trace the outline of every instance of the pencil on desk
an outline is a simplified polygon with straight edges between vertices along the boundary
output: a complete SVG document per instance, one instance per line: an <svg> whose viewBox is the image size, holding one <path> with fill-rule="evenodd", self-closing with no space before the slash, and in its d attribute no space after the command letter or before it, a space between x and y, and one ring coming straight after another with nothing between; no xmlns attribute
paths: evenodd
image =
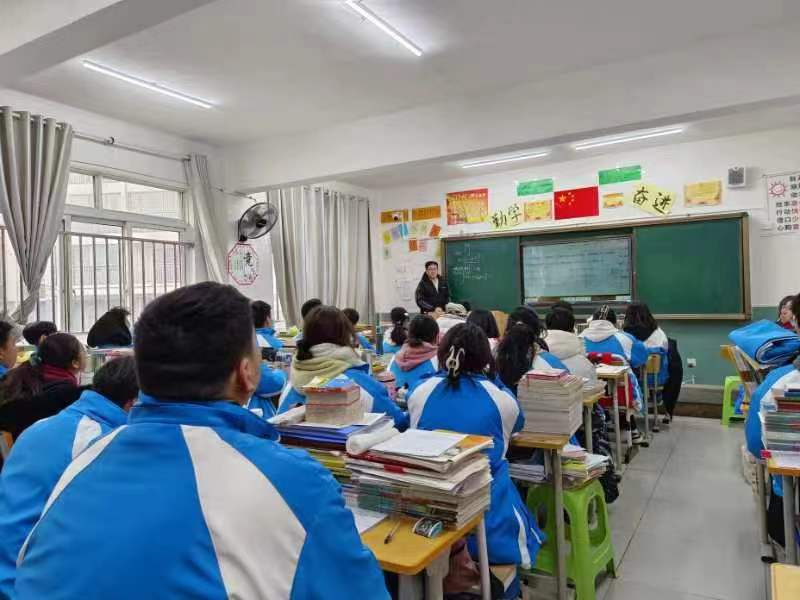
<svg viewBox="0 0 800 600"><path fill-rule="evenodd" d="M384 540L384 544L389 544L392 540L394 535L399 528L402 522L399 518L397 522L386 536Z"/></svg>

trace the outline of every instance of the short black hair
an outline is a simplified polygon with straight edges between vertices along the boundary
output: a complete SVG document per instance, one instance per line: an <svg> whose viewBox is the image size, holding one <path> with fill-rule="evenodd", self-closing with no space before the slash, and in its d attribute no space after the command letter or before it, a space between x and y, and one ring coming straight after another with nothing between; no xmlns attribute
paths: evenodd
<svg viewBox="0 0 800 600"><path fill-rule="evenodd" d="M142 392L162 400L223 400L226 383L241 360L255 350L255 337L249 300L232 286L211 282L204 282L174 290L157 298L147 305L137 321L134 337L137 375Z"/></svg>
<svg viewBox="0 0 800 600"><path fill-rule="evenodd" d="M558 308L566 310L574 314L574 309L573 304L565 300L559 300L552 305L551 309L555 309Z"/></svg>
<svg viewBox="0 0 800 600"><path fill-rule="evenodd" d="M323 304L321 300L317 298L313 298L306 301L301 307L301 316L304 320L308 314L314 309L322 305Z"/></svg>
<svg viewBox="0 0 800 600"><path fill-rule="evenodd" d="M429 266L434 265L438 267L439 265L437 261L430 260L425 262L425 268L426 270Z"/></svg>
<svg viewBox="0 0 800 600"><path fill-rule="evenodd" d="M611 308L607 305L603 305L600 309L596 310L593 314L593 320L605 320L610 322L616 325L617 319L616 312Z"/></svg>
<svg viewBox="0 0 800 600"><path fill-rule="evenodd" d="M342 310L344 314L353 325L358 325L360 318L360 314L356 309L350 308L346 308Z"/></svg>
<svg viewBox="0 0 800 600"><path fill-rule="evenodd" d="M781 299L780 303L778 305L778 313L777 317L780 318L780 314L782 309L786 304L790 304L790 310L792 310L791 305L795 298L795 295L788 295Z"/></svg>
<svg viewBox="0 0 800 600"><path fill-rule="evenodd" d="M454 387L458 387L458 380L461 374L467 373L487 375L490 379L494 379L496 375L495 359L492 355L488 339L483 331L478 327L470 323L461 323L448 330L439 347L438 354L438 362L441 369L446 369L449 384ZM459 362L457 368L448 364L448 360L451 356Z"/></svg>
<svg viewBox="0 0 800 600"><path fill-rule="evenodd" d="M344 347L354 347L356 342L353 325L341 310L333 306L319 306L310 313L304 327L304 334L302 339L297 342L296 359L301 361L313 358L311 348L319 344L328 343Z"/></svg>
<svg viewBox="0 0 800 600"><path fill-rule="evenodd" d="M500 338L500 333L494 316L490 311L483 309L477 309L470 312L469 316L467 318L467 322L476 325L486 334L488 338Z"/></svg>
<svg viewBox="0 0 800 600"><path fill-rule="evenodd" d="M439 334L439 327L435 319L427 314L417 314L411 320L408 329L408 335L405 343L412 347L418 347L425 343L435 344Z"/></svg>
<svg viewBox="0 0 800 600"><path fill-rule="evenodd" d="M253 322L255 328L261 328L266 324L267 320L271 318L271 307L268 303L258 300L251 303L251 311Z"/></svg>
<svg viewBox="0 0 800 600"><path fill-rule="evenodd" d="M565 308L555 307L548 314L546 318L546 325L549 330L558 330L570 332L573 332L575 327L575 318L573 313Z"/></svg>
<svg viewBox="0 0 800 600"><path fill-rule="evenodd" d="M800 321L800 294L797 294L792 301L791 308L792 312L797 320Z"/></svg>
<svg viewBox="0 0 800 600"><path fill-rule="evenodd" d="M139 389L136 373L136 364L133 356L123 356L108 361L95 372L92 387L96 392L120 407L124 406L138 395Z"/></svg>
<svg viewBox="0 0 800 600"><path fill-rule="evenodd" d="M407 323L409 316L405 308L403 307L394 307L389 314L392 322L393 328L390 334L390 339L392 343L398 346L402 346L405 342L408 336Z"/></svg>
<svg viewBox="0 0 800 600"><path fill-rule="evenodd" d="M8 322L4 320L0 320L0 347L6 344L11 336L12 336L15 329L15 326Z"/></svg>
<svg viewBox="0 0 800 600"><path fill-rule="evenodd" d="M58 332L58 329L55 323L47 321L36 321L25 326L22 333L25 340L31 345L37 346L42 336L48 336Z"/></svg>

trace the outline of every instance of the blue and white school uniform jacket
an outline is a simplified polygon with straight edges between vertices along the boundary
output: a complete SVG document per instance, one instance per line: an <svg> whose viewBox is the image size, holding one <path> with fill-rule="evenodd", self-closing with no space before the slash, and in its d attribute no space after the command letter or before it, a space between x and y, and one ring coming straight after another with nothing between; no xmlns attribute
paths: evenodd
<svg viewBox="0 0 800 600"><path fill-rule="evenodd" d="M353 381L361 388L361 398L364 404L365 412L385 413L393 418L397 428L404 431L408 426L408 415L404 412L390 399L387 389L383 384L371 377L369 370L369 365L364 364L360 366L353 366L341 373ZM290 384L284 390L279 401L278 414L283 413L300 404L305 404L307 398Z"/></svg>
<svg viewBox="0 0 800 600"><path fill-rule="evenodd" d="M643 342L649 354L658 354L661 358L658 376L658 384L663 385L667 380L669 375L668 366L668 339L665 333L661 328L658 328Z"/></svg>
<svg viewBox="0 0 800 600"><path fill-rule="evenodd" d="M524 416L518 402L511 392L498 381L494 382L484 376L471 374L460 376L458 388L450 386L445 375L436 375L422 381L407 398L412 427L426 430L445 429L468 434L491 436L495 446L488 452L493 480L491 486L491 506L485 516L489 562L495 564L516 564L528 568L533 565L544 537L519 494L510 477L505 457L511 434L524 426ZM474 556L475 547L470 546Z"/></svg>
<svg viewBox="0 0 800 600"><path fill-rule="evenodd" d="M583 340L587 353L610 353L623 357L631 368L638 368L644 365L648 358L648 351L644 344L633 336L627 333L619 331L615 325L605 320L598 319L591 322L587 328L579 335ZM633 388L635 404L641 410L642 394L637 377L630 377Z"/></svg>
<svg viewBox="0 0 800 600"><path fill-rule="evenodd" d="M569 368L555 355L547 351L538 351L535 356L532 367L532 369L536 370L559 369L563 369L569 372Z"/></svg>
<svg viewBox="0 0 800 600"><path fill-rule="evenodd" d="M274 328L264 327L266 328L256 328L256 335L259 348L272 348L276 350L282 349L284 345L283 342L276 337Z"/></svg>
<svg viewBox="0 0 800 600"><path fill-rule="evenodd" d="M360 347L366 350L373 351L376 349L363 334L357 332L356 336Z"/></svg>
<svg viewBox="0 0 800 600"><path fill-rule="evenodd" d="M390 328L384 332L383 345L383 352L387 354L393 354L399 352L401 346L394 343L391 338L391 334L394 328Z"/></svg>
<svg viewBox="0 0 800 600"><path fill-rule="evenodd" d="M0 364L0 378L4 377L6 374L10 369L4 365Z"/></svg>
<svg viewBox="0 0 800 600"><path fill-rule="evenodd" d="M281 394L287 382L286 374L282 371L270 367L262 362L260 367L261 369L261 375L259 383L247 407L257 415L265 419L270 418L275 415L275 408L270 398Z"/></svg>
<svg viewBox="0 0 800 600"><path fill-rule="evenodd" d="M100 394L88 390L83 392L79 399L56 415L39 421L24 431L13 446L0 475L0 598L9 598L13 594L17 557L20 549L39 518L51 493L68 465L97 438L126 423L128 414L118 406Z"/></svg>
<svg viewBox="0 0 800 600"><path fill-rule="evenodd" d="M410 391L422 379L438 372L438 358L435 356L420 363L411 369L406 371L400 368L396 361L396 354L390 362L389 367L390 372L395 376L397 389L406 386Z"/></svg>
<svg viewBox="0 0 800 600"><path fill-rule="evenodd" d="M94 443L67 468L21 553L15 593L18 600L182 598L280 598L291 599L330 598L389 599L381 571L372 553L363 545L337 483L326 469L304 452L281 447L274 428L245 409L228 401L162 402L143 394L131 413L128 423Z"/></svg>

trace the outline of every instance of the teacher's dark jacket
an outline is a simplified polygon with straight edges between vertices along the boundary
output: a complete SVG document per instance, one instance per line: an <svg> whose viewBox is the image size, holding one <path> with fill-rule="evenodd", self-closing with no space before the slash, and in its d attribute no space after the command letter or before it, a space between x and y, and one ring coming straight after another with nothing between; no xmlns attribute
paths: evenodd
<svg viewBox="0 0 800 600"><path fill-rule="evenodd" d="M432 281L428 278L427 274L424 273L416 289L415 296L416 303L422 312L431 312L438 307L445 309L446 304L450 302L450 296L448 284L443 278L439 277L439 283L438 290Z"/></svg>

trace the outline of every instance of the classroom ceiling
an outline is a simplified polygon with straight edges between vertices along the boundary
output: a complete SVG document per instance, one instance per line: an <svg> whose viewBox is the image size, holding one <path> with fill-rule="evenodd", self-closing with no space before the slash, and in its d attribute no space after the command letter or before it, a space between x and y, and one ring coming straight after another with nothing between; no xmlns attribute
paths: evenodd
<svg viewBox="0 0 800 600"><path fill-rule="evenodd" d="M363 22L339 0L220 0L89 53L83 57L214 102L217 106L206 111L85 70L76 58L17 82L12 87L49 99L213 144L228 145L310 130L471 94L487 94L503 87L681 47L706 39L800 19L800 3L789 0L674 0L667 2L632 0L560 0L364 0L366 4L426 51L418 59L370 24Z"/></svg>

